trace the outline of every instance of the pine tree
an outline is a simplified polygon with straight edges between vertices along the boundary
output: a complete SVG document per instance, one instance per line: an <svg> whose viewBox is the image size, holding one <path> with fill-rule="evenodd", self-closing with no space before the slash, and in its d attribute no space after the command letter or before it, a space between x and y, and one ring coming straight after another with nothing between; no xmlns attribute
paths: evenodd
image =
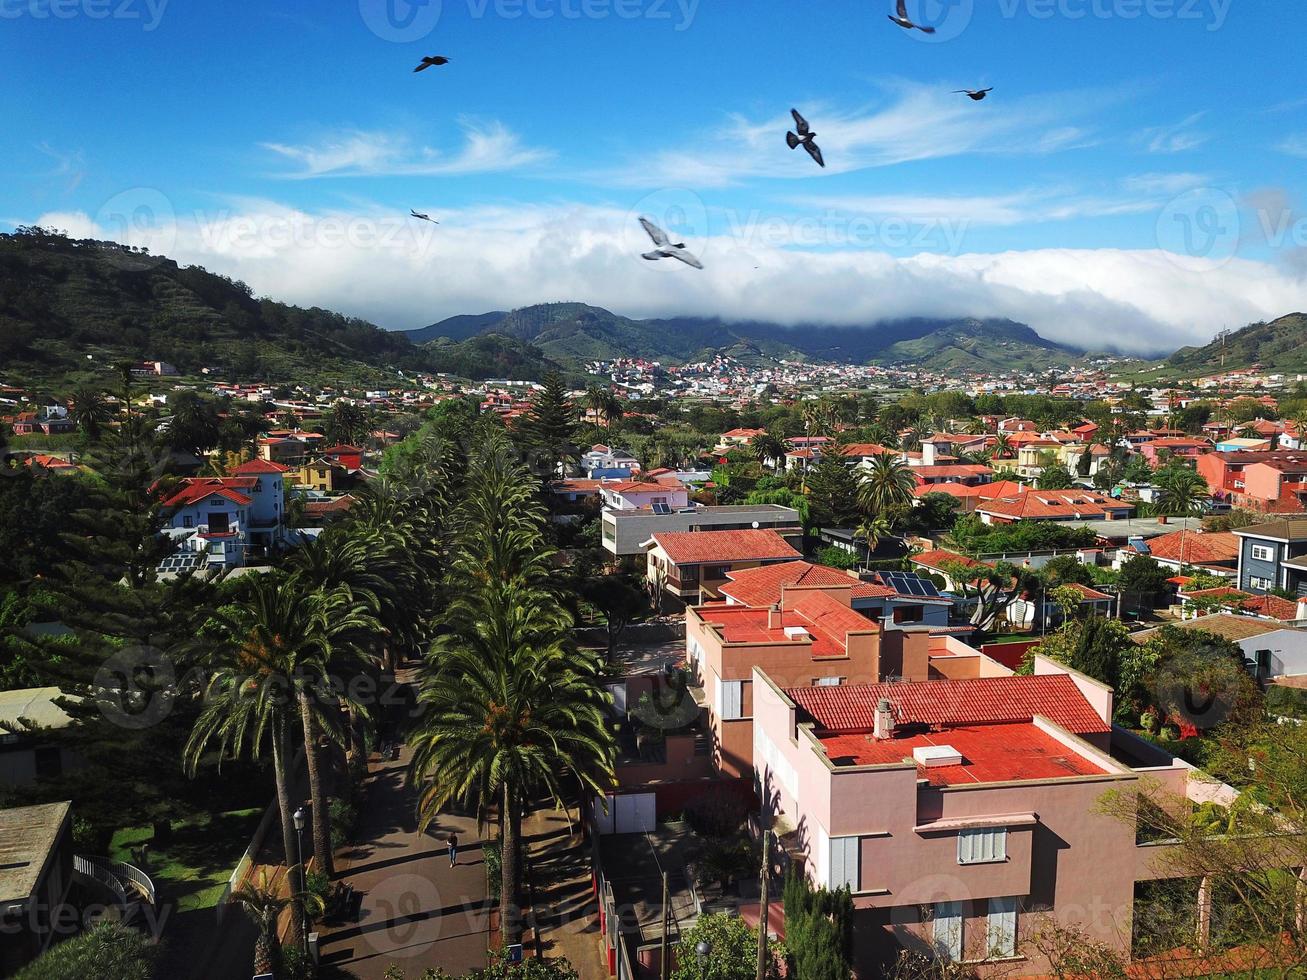
<svg viewBox="0 0 1307 980"><path fill-rule="evenodd" d="M579 455L576 443L579 425L576 407L569 400L566 387L560 375L551 372L542 382L542 389L537 395L530 413L522 420L519 431L521 444L534 454L538 465L533 467L539 474L551 476L556 475L561 464Z"/></svg>
<svg viewBox="0 0 1307 980"><path fill-rule="evenodd" d="M858 523L858 486L856 477L848 465L843 453L844 446L836 441L825 446L821 460L809 472L807 479L809 493L811 522L816 527L848 527Z"/></svg>

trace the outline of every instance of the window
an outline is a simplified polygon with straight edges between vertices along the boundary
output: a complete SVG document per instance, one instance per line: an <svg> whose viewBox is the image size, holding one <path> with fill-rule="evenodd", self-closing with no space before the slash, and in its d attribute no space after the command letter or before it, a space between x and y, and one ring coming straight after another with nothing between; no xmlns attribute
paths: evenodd
<svg viewBox="0 0 1307 980"><path fill-rule="evenodd" d="M817 687L841 686L844 682L844 678L836 677L822 677L813 679L812 686Z"/></svg>
<svg viewBox="0 0 1307 980"><path fill-rule="evenodd" d="M256 493L263 493L263 486L261 480L258 480L252 490Z"/></svg>
<svg viewBox="0 0 1307 980"><path fill-rule="evenodd" d="M854 837L830 838L830 871L828 887L833 890L848 887L851 893L858 891L860 882L859 869L860 838Z"/></svg>
<svg viewBox="0 0 1307 980"><path fill-rule="evenodd" d="M1250 588L1265 591L1269 591L1273 586L1273 582L1269 579L1261 577L1250 577L1249 582Z"/></svg>
<svg viewBox="0 0 1307 980"><path fill-rule="evenodd" d="M1007 828L987 828L961 831L958 838L958 864L967 865L1005 862L1007 858L1006 844L1007 840Z"/></svg>
<svg viewBox="0 0 1307 980"><path fill-rule="evenodd" d="M963 923L961 903L939 903L934 909L933 932L933 944L936 954L949 962L961 962L963 950Z"/></svg>
<svg viewBox="0 0 1307 980"><path fill-rule="evenodd" d="M741 720L743 716L742 704L743 686L743 681L725 681L719 681L718 693L720 718L725 721Z"/></svg>
<svg viewBox="0 0 1307 980"><path fill-rule="evenodd" d="M1251 550L1251 555L1254 560L1268 562L1273 562L1275 559L1275 548L1263 545L1254 545Z"/></svg>
<svg viewBox="0 0 1307 980"><path fill-rule="evenodd" d="M194 520L192 516L183 516L183 528L193 528L194 524Z"/></svg>
<svg viewBox="0 0 1307 980"><path fill-rule="evenodd" d="M710 580L719 580L724 579L730 570L730 566L706 566L703 571L703 578Z"/></svg>
<svg viewBox="0 0 1307 980"><path fill-rule="evenodd" d="M989 958L996 959L1012 958L1016 956L1017 898L990 898L989 903L987 923L987 942Z"/></svg>

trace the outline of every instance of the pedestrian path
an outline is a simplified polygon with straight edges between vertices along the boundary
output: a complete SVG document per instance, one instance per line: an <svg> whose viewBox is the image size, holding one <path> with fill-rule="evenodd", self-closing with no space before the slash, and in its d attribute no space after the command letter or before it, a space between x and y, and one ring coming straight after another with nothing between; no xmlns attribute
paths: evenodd
<svg viewBox="0 0 1307 980"><path fill-rule="evenodd" d="M362 897L358 921L323 930L320 939L321 962L360 980L381 980L389 966L397 965L415 980L428 968L440 967L455 977L486 965L492 916L480 836L473 816L442 815L424 832L418 832L415 812L416 794L407 786L406 773L410 754L406 747L397 760L374 761L370 764L365 808L361 818L357 843L338 855L338 880L351 885ZM452 830L461 842L457 865L451 868L446 840Z"/></svg>

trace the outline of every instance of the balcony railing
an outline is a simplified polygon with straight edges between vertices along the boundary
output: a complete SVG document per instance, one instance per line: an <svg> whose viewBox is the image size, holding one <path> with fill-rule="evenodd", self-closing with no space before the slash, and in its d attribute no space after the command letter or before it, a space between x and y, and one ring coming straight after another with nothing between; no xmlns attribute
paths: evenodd
<svg viewBox="0 0 1307 980"><path fill-rule="evenodd" d="M152 905L156 902L156 891L152 880L142 871L132 865L102 857L93 857L74 855L73 862L74 870L100 884L114 894L120 905L126 906L134 901L143 900Z"/></svg>

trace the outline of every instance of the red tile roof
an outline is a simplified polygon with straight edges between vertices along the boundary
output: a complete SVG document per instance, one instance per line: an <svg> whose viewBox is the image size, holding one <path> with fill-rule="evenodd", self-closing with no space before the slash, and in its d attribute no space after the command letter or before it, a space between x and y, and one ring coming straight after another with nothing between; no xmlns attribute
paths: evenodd
<svg viewBox="0 0 1307 980"><path fill-rule="evenodd" d="M278 474L288 472L291 468L274 462L260 459L253 459L240 465L232 470L232 475L244 475L264 473Z"/></svg>
<svg viewBox="0 0 1307 980"><path fill-rule="evenodd" d="M1095 492L1080 490L1032 490L1010 497L999 498L980 505L977 510L982 513L1012 519L1034 520L1065 519L1095 520L1104 518L1108 512L1129 509L1130 505L1117 501Z"/></svg>
<svg viewBox="0 0 1307 980"><path fill-rule="evenodd" d="M255 477L228 477L224 478L208 478L188 479L169 497L160 505L167 508L180 507L199 502L209 496L216 494L225 498L240 506L249 506L253 499L240 491L252 489L257 481Z"/></svg>
<svg viewBox="0 0 1307 980"><path fill-rule="evenodd" d="M727 531L663 532L654 535L652 540L665 551L672 562L677 565L753 560L796 559L803 557L774 530L734 530Z"/></svg>
<svg viewBox="0 0 1307 980"><path fill-rule="evenodd" d="M1184 598L1189 599L1213 598L1222 600L1230 608L1237 609L1282 622L1295 622L1298 618L1298 606L1296 602L1276 596L1256 596L1231 587L1224 587L1185 593Z"/></svg>
<svg viewBox="0 0 1307 980"><path fill-rule="evenodd" d="M728 574L729 584L719 589L722 593L747 606L762 607L774 605L780 601L782 589L788 587L851 587L853 598L894 596L894 591L872 583L862 582L840 570L803 561L793 561L733 571Z"/></svg>
<svg viewBox="0 0 1307 980"><path fill-rule="evenodd" d="M941 549L937 549L914 555L911 559L913 563L936 569L941 569L946 565L957 563L969 568L983 564L976 560L964 555Z"/></svg>
<svg viewBox="0 0 1307 980"><path fill-rule="evenodd" d="M886 697L894 708L897 725L954 726L1029 722L1040 715L1078 735L1108 733L1111 729L1094 710L1067 674L935 681L901 684L882 684L788 689L787 695L826 732L851 734L874 732L874 714L879 700Z"/></svg>
<svg viewBox="0 0 1307 980"><path fill-rule="evenodd" d="M1216 564L1237 562L1240 549L1240 539L1231 532L1206 533L1186 530L1181 530L1150 539L1147 544L1149 553L1155 558L1189 564Z"/></svg>
<svg viewBox="0 0 1307 980"><path fill-rule="evenodd" d="M937 734L926 733L880 740L868 735L840 735L820 739L828 757L839 764L862 765L879 765L914 762L913 751L919 748L948 746L962 755L963 764L953 766L919 767L919 777L936 786L968 785L1067 778L1102 774L1104 770L1071 751L1065 744L1029 723L954 727Z"/></svg>

